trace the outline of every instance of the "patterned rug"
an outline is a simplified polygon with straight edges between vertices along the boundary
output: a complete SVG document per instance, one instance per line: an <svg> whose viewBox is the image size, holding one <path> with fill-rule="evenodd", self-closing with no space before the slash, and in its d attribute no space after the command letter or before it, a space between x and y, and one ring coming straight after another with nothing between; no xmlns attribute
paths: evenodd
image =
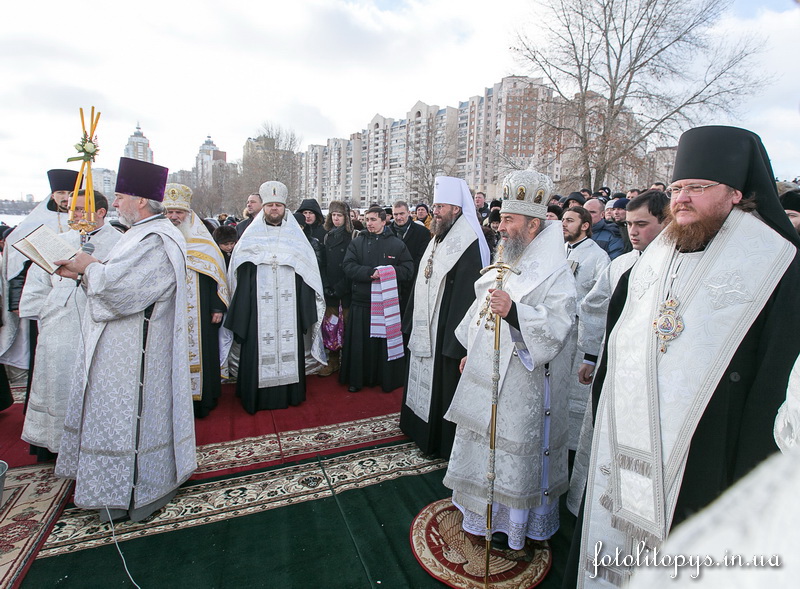
<svg viewBox="0 0 800 589"><path fill-rule="evenodd" d="M297 501L308 501L331 492L322 474L325 470L331 474L334 488L349 484L373 484L385 477L403 476L404 469L411 469L414 474L442 468L444 464L413 457L411 444L405 444L400 450L378 452L379 460L365 454L361 466L339 458L295 466L268 473L248 474L212 483L203 483L181 489L176 500L155 518L135 525L129 522L117 527L117 538L122 540L247 514ZM110 542L110 527L100 524L95 513L75 508L69 508L55 524L70 495L71 482L53 477L53 464L20 467L8 470L3 504L0 508L0 587L12 587L19 582L44 543L42 557L86 548ZM339 451L344 448L390 441L403 437L399 427L399 413L331 425L198 446L198 478L223 475L238 470L247 470L315 455ZM14 387L15 397L24 397L25 387ZM369 467L373 459L378 466Z"/></svg>
<svg viewBox="0 0 800 589"><path fill-rule="evenodd" d="M404 437L399 427L399 413L391 414L324 426L253 437L201 446L197 447L199 467L193 478L202 478L197 475L222 474L222 471L252 469L258 465L265 466L271 463L293 461L323 453L330 453L344 448L390 441Z"/></svg>
<svg viewBox="0 0 800 589"><path fill-rule="evenodd" d="M249 515L293 504L311 501L352 489L374 485L401 477L422 474L445 468L446 461L424 459L412 442L358 451L344 455L211 481L198 481L181 488L176 497L164 510L147 520L136 523L129 521L115 525L116 539L121 542L132 539ZM78 508L67 508L57 522L39 554L39 559L105 545L113 542L110 525L100 523L96 513Z"/></svg>
<svg viewBox="0 0 800 589"><path fill-rule="evenodd" d="M423 509L413 522L410 533L412 549L420 565L433 577L451 587L462 589L480 589L484 587L485 558L486 553L484 540L462 531L462 514L448 498L434 502ZM545 579L552 562L552 554L548 543L528 540L523 550L490 550L489 583L493 589L519 589L535 587Z"/></svg>
<svg viewBox="0 0 800 589"><path fill-rule="evenodd" d="M27 466L11 469L7 472L3 502L0 506L0 587L13 587L22 580L25 572L35 557L38 549L61 512L70 494L71 481L56 478L53 473L54 465Z"/></svg>
<svg viewBox="0 0 800 589"><path fill-rule="evenodd" d="M17 385L15 386L11 386L10 388L14 402L15 403L23 403L25 399L26 391L26 385Z"/></svg>

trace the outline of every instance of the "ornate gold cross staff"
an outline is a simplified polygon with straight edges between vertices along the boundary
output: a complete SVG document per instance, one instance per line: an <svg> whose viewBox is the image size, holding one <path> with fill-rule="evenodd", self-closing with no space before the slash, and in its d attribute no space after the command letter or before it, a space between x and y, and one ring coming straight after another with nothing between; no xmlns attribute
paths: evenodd
<svg viewBox="0 0 800 589"><path fill-rule="evenodd" d="M68 223L72 229L79 230L83 239L85 235L96 227L94 192L91 166L99 152L99 148L97 143L96 130L100 116L100 112L95 113L95 107L91 107L90 124L88 133L85 122L84 111L80 107L80 115L83 134L81 140L74 146L80 155L68 158L67 162L81 161L81 167L77 177L71 200L68 218ZM84 178L86 177L84 214L83 219L75 220L75 212L79 189Z"/></svg>
<svg viewBox="0 0 800 589"><path fill-rule="evenodd" d="M481 315L485 314L485 328L494 330L494 341L491 410L489 460L487 474L487 500L485 546L485 563L484 586L489 588L489 569L492 534L492 519L495 472L495 457L497 410L500 374L499 366L500 360L500 328L501 316L491 312L489 299L492 295L488 295L485 307ZM496 272L494 290L502 290L504 280L508 271L518 275L522 272L502 262L503 245L497 249L497 261L493 264L482 269L479 273L484 274L495 268Z"/></svg>

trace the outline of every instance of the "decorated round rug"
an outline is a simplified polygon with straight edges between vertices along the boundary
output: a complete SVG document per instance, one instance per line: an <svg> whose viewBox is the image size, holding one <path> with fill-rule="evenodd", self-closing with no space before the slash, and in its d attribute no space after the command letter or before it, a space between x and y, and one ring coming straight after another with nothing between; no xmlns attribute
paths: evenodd
<svg viewBox="0 0 800 589"><path fill-rule="evenodd" d="M410 532L410 538L413 552L420 565L433 577L451 587L462 589L479 589L484 587L485 551L485 539L464 532L462 528L462 514L448 498L434 502L423 509L413 520ZM503 550L492 548L490 553L489 576L490 586L495 589L519 589L536 587L545 577L551 567L552 555L548 542L528 540L523 550Z"/></svg>

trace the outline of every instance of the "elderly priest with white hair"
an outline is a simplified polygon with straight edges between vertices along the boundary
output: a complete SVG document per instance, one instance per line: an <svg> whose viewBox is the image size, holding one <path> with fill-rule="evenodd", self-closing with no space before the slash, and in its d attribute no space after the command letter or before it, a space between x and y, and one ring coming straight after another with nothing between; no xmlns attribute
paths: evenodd
<svg viewBox="0 0 800 589"><path fill-rule="evenodd" d="M485 273L475 284L476 299L455 332L468 354L462 361L463 373L446 418L456 423L456 435L444 484L453 490L453 503L462 511L464 531L482 536L486 531L492 385L493 375L499 376L494 478L492 532L506 534L509 548L521 550L527 538L543 540L552 536L559 528L558 497L568 489L567 460L567 435L568 409L566 396L550 395L548 363L561 351L572 329L576 313L576 286L565 257L561 223L545 221L548 201L554 189L550 178L531 170L512 172L504 181L504 197L500 213L503 252L497 257L519 273L507 271L498 289L496 269ZM499 375L494 372L495 316L500 316Z"/></svg>
<svg viewBox="0 0 800 589"><path fill-rule="evenodd" d="M292 214L286 208L288 190L284 184L274 181L262 183L259 191L264 205L244 232L233 251L228 276L232 296L231 305L225 323L241 346L237 385L237 393L245 410L252 414L260 410L282 409L302 403L306 396L304 333L309 336L312 357L325 365L326 357L321 335L321 324L325 309L324 293L317 259L311 245Z"/></svg>
<svg viewBox="0 0 800 589"><path fill-rule="evenodd" d="M75 505L100 511L101 520L129 518L139 522L165 505L196 469L194 423L189 379L186 321L186 261L183 236L164 216L163 199L168 170L158 165L121 157L114 204L122 221L130 226L104 263L82 251L69 261L60 261L59 275L80 279L87 296L87 312L82 334L75 334L77 342L82 340L83 350L77 363L55 475L76 480Z"/></svg>
<svg viewBox="0 0 800 589"><path fill-rule="evenodd" d="M198 215L191 210L192 189L182 184L167 184L163 203L167 218L179 229L186 241L187 267L187 282L188 356L191 378L191 393L196 417L206 417L217 404L221 391L219 327L229 302L225 262L222 253Z"/></svg>

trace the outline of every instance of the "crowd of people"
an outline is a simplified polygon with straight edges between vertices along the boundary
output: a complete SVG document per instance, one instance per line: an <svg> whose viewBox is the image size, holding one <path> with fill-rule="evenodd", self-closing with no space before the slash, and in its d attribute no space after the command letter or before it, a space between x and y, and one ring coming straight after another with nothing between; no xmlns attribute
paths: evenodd
<svg viewBox="0 0 800 589"><path fill-rule="evenodd" d="M336 377L354 395L366 387L389 391L404 388L399 425L425 456L449 460L444 480L463 516L463 530L482 541L490 508L496 544L520 551L528 539L547 540L559 529L559 497L578 518L565 586L615 586L628 581L633 569L619 562L597 565L597 544L604 554L627 553L640 541L649 551L660 546L674 526L703 508L773 452L792 445L800 412L786 402L789 376L800 351L793 302L800 280L800 186L775 181L762 141L752 132L730 127L698 127L681 136L671 182L616 193L607 187L556 195L552 179L531 169L508 174L495 201L454 177L437 177L431 203L397 202L360 211L341 201L330 201L326 215L314 198L289 211L286 185L269 180L247 197L242 221L229 214L208 221L192 211L190 187L166 183L166 168L122 157L113 204L121 224L106 223L109 200L95 192L96 226L83 236L66 223L76 172L49 171L52 194L13 231L3 232L1 363L30 374L23 438L44 461L56 458L56 475L76 479L75 505L98 510L101 519L143 519L166 504L195 469L194 418L208 418L221 394L221 378L234 383L245 412L288 408L305 402L307 378ZM42 223L81 250L51 275L34 265L12 245ZM0 410L10 401L8 381L0 372ZM83 190L71 202L78 220L86 213Z"/></svg>

